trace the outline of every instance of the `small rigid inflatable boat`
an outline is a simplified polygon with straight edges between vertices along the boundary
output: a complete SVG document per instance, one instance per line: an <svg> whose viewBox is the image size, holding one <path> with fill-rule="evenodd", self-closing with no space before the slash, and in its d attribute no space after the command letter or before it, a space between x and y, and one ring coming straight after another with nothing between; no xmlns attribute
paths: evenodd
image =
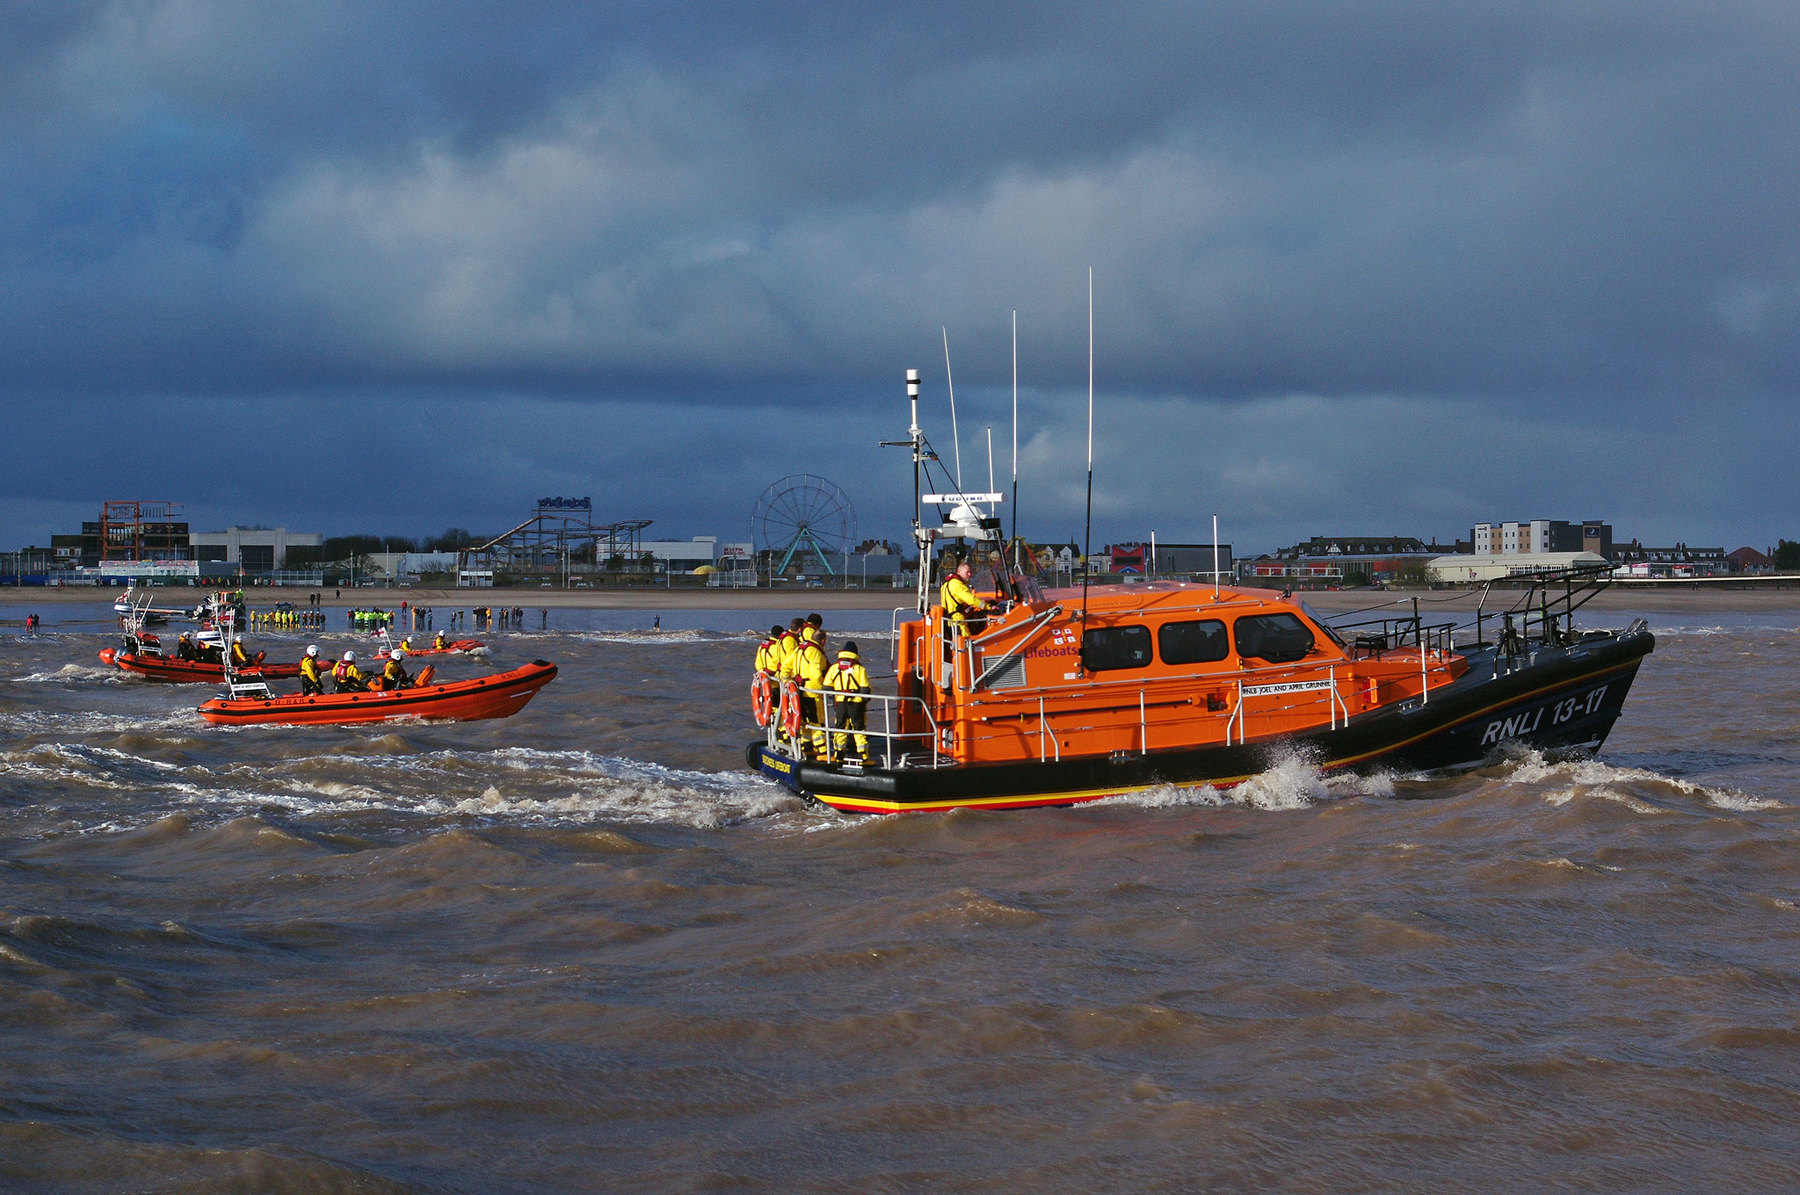
<svg viewBox="0 0 1800 1195"><path fill-rule="evenodd" d="M100 651L97 656L104 663L155 680L176 683L221 683L224 679L224 667L218 663L185 660L121 648L108 648ZM258 652L251 667L238 669L238 676L259 679L291 679L299 676L299 664L263 663L265 653Z"/></svg>
<svg viewBox="0 0 1800 1195"><path fill-rule="evenodd" d="M408 648L408 655L414 657L459 654L474 654L478 651L485 652L485 645L482 641L474 639L462 639L451 642L443 648L430 647ZM384 648L376 652L376 658L385 658L388 654L388 650Z"/></svg>
<svg viewBox="0 0 1800 1195"><path fill-rule="evenodd" d="M199 707L200 716L215 725L340 725L409 719L474 720L510 717L524 707L536 693L557 675L557 666L540 659L520 667L486 677L438 683L425 683L401 690L307 695L274 695L263 685L233 685L233 695L214 698Z"/></svg>

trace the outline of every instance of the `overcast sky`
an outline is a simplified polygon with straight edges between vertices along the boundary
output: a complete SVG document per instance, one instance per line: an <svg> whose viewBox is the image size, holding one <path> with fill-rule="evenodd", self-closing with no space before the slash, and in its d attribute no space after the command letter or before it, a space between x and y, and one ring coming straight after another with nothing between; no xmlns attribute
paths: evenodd
<svg viewBox="0 0 1800 1195"><path fill-rule="evenodd" d="M255 522L329 534L504 530L544 496L592 496L597 519L655 519L650 535L747 537L758 495L792 474L823 475L850 495L862 535L900 537L911 516L907 455L875 444L905 434L905 368L924 372L927 434L952 459L943 336L949 337L966 485L986 487L988 425L1003 486L1012 472L1011 312L1019 324L1021 531L1037 539L1080 538L1085 490L1088 268L1095 294L1094 540L1203 540L1213 513L1241 552L1322 534L1465 536L1477 520L1605 518L1623 539L1761 548L1800 533L1800 420L1800 6L1771 4L1357 3L1056 4L450 3L10 0L0 23L0 548L46 543L116 498L179 501L196 531Z"/></svg>

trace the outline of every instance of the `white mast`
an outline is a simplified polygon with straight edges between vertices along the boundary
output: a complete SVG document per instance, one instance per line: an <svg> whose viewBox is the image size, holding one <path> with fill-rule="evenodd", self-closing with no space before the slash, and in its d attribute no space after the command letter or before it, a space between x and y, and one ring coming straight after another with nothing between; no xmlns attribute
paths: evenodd
<svg viewBox="0 0 1800 1195"><path fill-rule="evenodd" d="M1212 540L1213 573L1215 584L1214 600L1218 600L1220 583L1219 560L1218 517L1216 513L1212 516L1213 533Z"/></svg>

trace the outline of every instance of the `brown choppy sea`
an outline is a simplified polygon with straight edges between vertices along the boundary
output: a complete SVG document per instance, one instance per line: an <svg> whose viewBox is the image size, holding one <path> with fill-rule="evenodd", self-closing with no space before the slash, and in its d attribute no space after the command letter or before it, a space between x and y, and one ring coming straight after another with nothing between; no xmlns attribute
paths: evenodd
<svg viewBox="0 0 1800 1195"><path fill-rule="evenodd" d="M1655 615L1658 642L1601 757L1563 763L1524 753L1450 779L1397 775L1329 781L1295 758L1231 793L1169 791L1082 809L850 818L808 806L742 769L754 618L715 611L630 612L552 611L452 673L552 658L562 675L510 721L369 728L211 729L193 711L206 690L148 684L98 664L112 626L105 606L51 609L38 637L0 627L0 1189L26 1191L609 1191L1770 1190L1800 1186L1800 612ZM887 615L835 617L877 662L888 655ZM305 637L261 635L272 655L297 654ZM355 642L334 630L315 637L333 651Z"/></svg>

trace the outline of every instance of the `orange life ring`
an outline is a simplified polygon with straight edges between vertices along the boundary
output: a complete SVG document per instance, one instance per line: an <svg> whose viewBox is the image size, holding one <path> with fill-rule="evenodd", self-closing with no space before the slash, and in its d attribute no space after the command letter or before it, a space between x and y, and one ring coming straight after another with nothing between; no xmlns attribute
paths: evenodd
<svg viewBox="0 0 1800 1195"><path fill-rule="evenodd" d="M784 734L790 739L798 741L804 730L801 698L798 686L791 681L782 687L780 712L781 728Z"/></svg>
<svg viewBox="0 0 1800 1195"><path fill-rule="evenodd" d="M772 679L765 673L759 672L752 682L751 695L753 714L758 726L767 727L771 721L774 713L774 685Z"/></svg>

